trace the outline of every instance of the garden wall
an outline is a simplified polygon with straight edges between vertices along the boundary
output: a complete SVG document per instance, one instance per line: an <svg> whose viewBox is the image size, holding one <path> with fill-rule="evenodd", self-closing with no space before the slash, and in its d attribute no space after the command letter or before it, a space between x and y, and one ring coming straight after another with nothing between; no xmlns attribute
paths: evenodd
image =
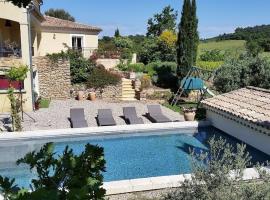
<svg viewBox="0 0 270 200"><path fill-rule="evenodd" d="M68 60L64 60L60 59L56 61L53 61L46 56L44 57L37 57L33 58L33 64L37 69L38 73L39 87L39 94L42 98L51 99L69 99L70 97L71 84L70 67L70 63Z"/></svg>

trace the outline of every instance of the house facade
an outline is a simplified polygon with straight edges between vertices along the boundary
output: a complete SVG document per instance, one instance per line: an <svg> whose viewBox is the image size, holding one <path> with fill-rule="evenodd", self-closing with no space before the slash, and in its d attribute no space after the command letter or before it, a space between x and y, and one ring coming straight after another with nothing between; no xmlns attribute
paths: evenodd
<svg viewBox="0 0 270 200"><path fill-rule="evenodd" d="M22 85L24 108L27 111L33 110L34 100L34 94L38 89L38 71L32 64L32 58L35 57L45 56L52 53L58 53L69 48L80 51L87 58L89 58L93 51L98 48L98 35L101 31L101 29L97 27L82 24L54 18L42 15L40 8L43 2L42 0L34 0L33 3L26 8L20 8L7 1L2 0L0 3L0 112L8 112L10 108L10 103L7 97L7 91L9 84L5 74L8 69L13 66L26 65L30 68L27 77ZM19 88L16 87L19 84L13 83L18 93Z"/></svg>

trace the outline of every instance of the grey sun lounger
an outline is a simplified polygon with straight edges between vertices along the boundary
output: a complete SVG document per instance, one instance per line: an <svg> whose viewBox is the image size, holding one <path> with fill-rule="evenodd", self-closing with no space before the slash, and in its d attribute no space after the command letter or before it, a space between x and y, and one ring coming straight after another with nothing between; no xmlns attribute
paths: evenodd
<svg viewBox="0 0 270 200"><path fill-rule="evenodd" d="M123 110L124 117L126 122L130 124L144 124L143 119L137 116L136 110L135 107L124 107Z"/></svg>
<svg viewBox="0 0 270 200"><path fill-rule="evenodd" d="M147 118L152 122L155 123L161 123L172 122L172 120L171 120L167 117L163 115L160 105L149 105L147 106L148 110L148 113L146 113Z"/></svg>
<svg viewBox="0 0 270 200"><path fill-rule="evenodd" d="M85 120L84 109L82 108L71 108L70 111L70 119L72 128L81 128L88 127L87 121Z"/></svg>
<svg viewBox="0 0 270 200"><path fill-rule="evenodd" d="M98 111L97 122L98 120L98 125L101 126L115 126L116 124L116 123L113 117L111 109L99 109Z"/></svg>

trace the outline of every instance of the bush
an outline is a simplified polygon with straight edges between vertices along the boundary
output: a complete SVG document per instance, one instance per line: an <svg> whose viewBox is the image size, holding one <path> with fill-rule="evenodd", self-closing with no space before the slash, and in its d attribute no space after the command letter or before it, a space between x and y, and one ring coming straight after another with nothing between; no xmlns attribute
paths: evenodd
<svg viewBox="0 0 270 200"><path fill-rule="evenodd" d="M245 178L243 173L246 168L250 166L251 157L246 150L246 146L242 144L233 145L221 138L214 137L209 139L208 140L208 151L205 148L197 149L191 146L189 148L191 152L192 162L192 170L193 172L190 179L186 179L182 184L180 188L175 190L167 195L163 200L211 200L215 199L219 200L240 199L244 200L269 199L270 195L270 184L269 186L270 178L269 173L259 165L255 169L258 174L259 180L254 180L244 181Z"/></svg>
<svg viewBox="0 0 270 200"><path fill-rule="evenodd" d="M145 70L145 65L143 63L129 64L124 64L120 63L122 64L117 65L117 68L122 71L127 71L132 72L130 71L137 72L144 72Z"/></svg>
<svg viewBox="0 0 270 200"><path fill-rule="evenodd" d="M31 192L23 188L19 188L15 184L15 179L11 179L0 176L0 190L6 199L11 200L42 200L46 199L54 200L58 199L73 200L90 199L101 200L105 200L105 189L102 188L103 180L103 176L102 174L105 170L104 149L100 147L87 144L84 151L80 154L75 153L67 146L60 157L55 155L53 143L48 143L41 148L39 152L33 152L29 153L23 158L17 161L17 164L28 165L31 171L36 178L32 180L31 188L34 190Z"/></svg>
<svg viewBox="0 0 270 200"><path fill-rule="evenodd" d="M172 93L168 91L155 91L154 93L149 95L148 93L147 98L147 99L154 100L162 100L162 99L166 101L169 101L172 96Z"/></svg>
<svg viewBox="0 0 270 200"><path fill-rule="evenodd" d="M213 49L215 50L205 51L200 55L200 56L199 60L204 61L216 61L214 62L220 61L224 61L225 57L225 54L221 53L221 51L217 49Z"/></svg>
<svg viewBox="0 0 270 200"><path fill-rule="evenodd" d="M199 66L199 68L211 71L213 71L217 69L223 65L225 63L222 61L197 61L196 64L198 68Z"/></svg>
<svg viewBox="0 0 270 200"><path fill-rule="evenodd" d="M142 89L146 89L150 87L151 85L151 77L148 75L143 75L140 80L141 82L141 87Z"/></svg>
<svg viewBox="0 0 270 200"><path fill-rule="evenodd" d="M135 64L129 64L127 69L128 71L139 72L144 72L145 68L145 65L142 63L137 63Z"/></svg>
<svg viewBox="0 0 270 200"><path fill-rule="evenodd" d="M106 70L103 66L99 66L99 67L94 68L92 72L88 78L87 85L89 88L93 88L97 90L97 89L101 90L105 88L107 86L112 85L116 85L120 82L121 78L118 74L115 74Z"/></svg>
<svg viewBox="0 0 270 200"><path fill-rule="evenodd" d="M245 55L238 59L232 59L228 61L218 70L216 75L214 79L214 85L217 91L225 93L234 90L248 86L252 86L264 88L269 89L270 87L270 63L266 59L257 57L253 58L254 57L249 57Z"/></svg>

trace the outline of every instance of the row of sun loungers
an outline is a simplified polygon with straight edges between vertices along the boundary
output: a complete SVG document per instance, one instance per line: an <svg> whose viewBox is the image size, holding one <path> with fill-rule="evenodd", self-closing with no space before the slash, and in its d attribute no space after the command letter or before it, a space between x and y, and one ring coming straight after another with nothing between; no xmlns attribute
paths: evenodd
<svg viewBox="0 0 270 200"><path fill-rule="evenodd" d="M73 108L71 109L70 110L70 120L72 128L78 128L89 127L85 118L84 109L82 108ZM147 107L148 109L148 113L146 113L146 116L151 122L156 123L162 123L171 122L171 120L163 114L160 106L158 105L149 105ZM112 110L110 109L100 109L98 110L97 121L99 126L112 126L116 125L116 123L113 117ZM144 123L142 118L138 116L135 107L124 107L123 110L123 117L127 124L142 124Z"/></svg>

